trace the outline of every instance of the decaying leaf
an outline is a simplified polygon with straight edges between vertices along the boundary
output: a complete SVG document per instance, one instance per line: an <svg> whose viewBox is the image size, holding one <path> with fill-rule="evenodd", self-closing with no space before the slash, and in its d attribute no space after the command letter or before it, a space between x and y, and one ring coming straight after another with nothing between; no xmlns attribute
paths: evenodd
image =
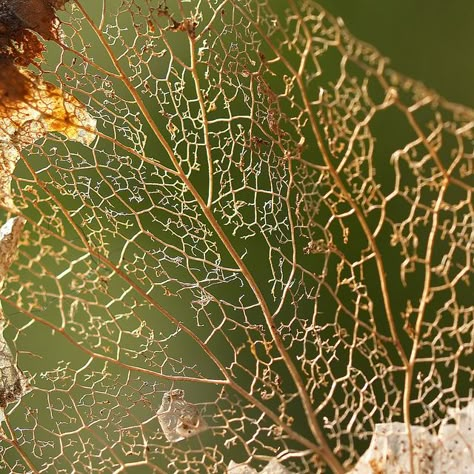
<svg viewBox="0 0 474 474"><path fill-rule="evenodd" d="M231 460L228 466L227 470L228 474L258 474L257 470L251 467L246 464L241 464L237 463L232 460Z"/></svg>
<svg viewBox="0 0 474 474"><path fill-rule="evenodd" d="M37 77L27 71L17 70L11 82L4 80L0 83L4 90L0 92L4 95L13 90L14 100L3 100L0 104L0 142L10 142L20 147L26 146L32 143L41 135L48 132L60 132L68 138L88 145L93 141L96 122L87 112L84 105L71 95L65 93L56 86Z"/></svg>
<svg viewBox="0 0 474 474"><path fill-rule="evenodd" d="M395 472L406 474L410 473L410 454L406 426L400 422L393 423L382 423L376 425L371 444L368 450L363 456L351 474L367 474L371 472ZM416 472L428 473L432 473L432 461L434 448L431 436L428 430L423 427L412 426L411 430L413 442L413 456L415 465L421 470Z"/></svg>
<svg viewBox="0 0 474 474"><path fill-rule="evenodd" d="M404 418L425 428L413 429L415 441L438 430L448 403L462 405L472 393L472 198L474 111L447 102L423 86L392 71L378 51L354 38L339 20L313 1L226 0L179 1L175 0L70 1L62 14L61 32L52 12L63 0L0 0L0 206L10 214L15 204L28 222L28 236L1 292L5 313L15 311L4 337L4 403L29 389L14 361L33 377L35 391L14 410L17 433L6 433L0 445L0 472L159 472L172 473L209 472L225 474L231 459L240 460L242 472L287 470L300 474L345 473L357 463L377 422ZM199 408L185 400L183 386L190 401L198 394L213 430L177 444L207 428ZM95 121L75 98L89 98L88 109L100 126L100 140L94 140ZM397 442L404 443L404 433L391 427Z"/></svg>
<svg viewBox="0 0 474 474"><path fill-rule="evenodd" d="M433 474L455 473L464 474L472 473L474 469L474 401L471 400L463 409L448 409L448 416L442 423L435 441L436 450L435 453Z"/></svg>
<svg viewBox="0 0 474 474"><path fill-rule="evenodd" d="M36 141L50 132L60 132L69 139L85 144L90 144L95 137L96 120L91 117L83 104L74 97L63 92L60 88L33 75L27 71L22 71L6 63L3 70L0 58L0 126L0 205L10 209L15 209L11 196L11 176L20 157L20 150Z"/></svg>
<svg viewBox="0 0 474 474"><path fill-rule="evenodd" d="M94 139L95 121L87 112L84 106L75 98L54 85L33 74L24 68L43 55L44 47L37 34L47 40L58 41L60 29L56 15L56 10L63 7L67 0L0 0L0 206L12 210L16 210L11 197L11 176L19 159L21 150L49 132L60 132L69 139L88 144Z"/></svg>
<svg viewBox="0 0 474 474"><path fill-rule="evenodd" d="M162 403L157 414L163 432L167 440L171 442L176 442L193 436L207 429L207 424L201 415L198 407L188 402L184 398L184 390L176 389L165 393L163 396Z"/></svg>
<svg viewBox="0 0 474 474"><path fill-rule="evenodd" d="M474 465L474 401L471 402L461 410L452 409L448 411L448 416L442 423L437 435L431 434L429 430L420 426L411 426L412 450L410 450L406 426L401 422L377 424L369 449L361 458L350 474L388 473L407 474L411 473L411 456L416 473L431 474L444 474L448 473L467 474L471 473Z"/></svg>
<svg viewBox="0 0 474 474"><path fill-rule="evenodd" d="M32 389L26 377L17 365L10 349L3 335L4 325L4 318L0 309L0 419L3 415L3 410L7 405L9 403L14 402L20 399Z"/></svg>
<svg viewBox="0 0 474 474"><path fill-rule="evenodd" d="M63 6L67 0L0 0L0 54L19 64L27 65L44 52L44 46L35 33L47 40L57 39L59 34L58 22L54 11Z"/></svg>
<svg viewBox="0 0 474 474"><path fill-rule="evenodd" d="M227 470L228 474L291 474L291 472L287 469L276 459L271 459L267 465L260 471L252 468L246 464L238 464L233 461L230 462Z"/></svg>
<svg viewBox="0 0 474 474"><path fill-rule="evenodd" d="M8 220L0 229L0 290L2 286L7 272L16 255L18 244L25 221L25 219L21 217L15 217Z"/></svg>
<svg viewBox="0 0 474 474"><path fill-rule="evenodd" d="M15 360L3 334L5 323L3 312L0 304L0 418L3 417L3 410L8 403L18 400L25 394L29 392L31 388L26 377L16 364ZM8 220L0 229L0 291L8 270L16 255L18 245L20 237L25 221L23 217L15 217Z"/></svg>

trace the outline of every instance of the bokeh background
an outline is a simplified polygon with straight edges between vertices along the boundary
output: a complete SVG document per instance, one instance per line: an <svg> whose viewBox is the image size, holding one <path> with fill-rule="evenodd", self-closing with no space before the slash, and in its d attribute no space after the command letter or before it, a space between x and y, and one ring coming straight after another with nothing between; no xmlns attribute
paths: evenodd
<svg viewBox="0 0 474 474"><path fill-rule="evenodd" d="M377 47L382 54L390 59L392 68L422 82L427 86L434 89L449 100L474 107L474 2L467 0L457 0L450 2L442 0L355 0L351 1L337 0L321 0L320 4L327 8L330 12L343 18L348 28L356 37Z"/></svg>
<svg viewBox="0 0 474 474"><path fill-rule="evenodd" d="M385 56L390 58L393 69L419 80L448 99L474 107L474 62L471 57L474 44L474 4L471 0L443 1L383 0L324 0L319 2L333 14L342 17L348 28L356 37L374 45ZM40 330L35 331L34 338L27 343L20 339L17 348L27 347L32 354L48 354L48 360L34 359L30 357L27 369L32 373L39 372L44 364L48 369L55 362L62 368L65 360L75 369L88 361L80 351L74 352L69 344L57 345L51 350L48 328L39 326ZM141 389L146 394L142 397L151 400L151 406L135 406L128 413L140 420L151 417L147 427L153 433L160 429L152 414L159 404L159 397L153 397L155 391L160 393L169 387L164 386L152 387L153 377L142 377L148 385L146 391L138 384L129 388L132 399ZM34 167L42 180L42 171L47 169L49 153L53 148L61 154L63 144L49 140L43 149L48 153L34 157ZM59 326L58 316L46 303L43 307L35 309L41 317L52 321ZM155 313L143 311L143 318L147 320L156 334L163 329L161 320L157 320ZM214 399L215 393L207 393L210 388L206 387L196 393L188 390L196 403ZM184 319L189 311L190 301L182 297L179 307L171 308ZM182 347L186 349L186 355L198 358L199 354L193 354L188 346L179 346L176 338L172 355L178 359ZM56 412L40 412L45 418L57 416L62 404L51 397L47 402L58 407ZM91 412L102 408L97 403L99 396L91 403L86 392L80 402L86 405L91 404ZM61 196L62 204L66 207L73 207L73 197ZM16 327L20 327L22 323L14 308L8 308L15 321ZM111 256L119 255L123 247L119 241L116 248L111 245ZM76 159L93 160L80 147ZM272 0L273 7L285 8L285 1ZM117 425L127 423L125 418L110 419ZM118 373L114 375L118 378L113 382L118 385L125 384ZM80 382L74 387L76 399L80 394ZM107 128L100 128L107 134L120 133ZM88 173L85 166L79 173L83 179ZM118 296L125 290L118 286L115 290ZM49 53L61 54L51 45ZM97 52L95 58L98 63L103 59ZM67 150L74 150L74 145L67 144ZM62 423L73 426L71 420L66 420ZM95 177L96 171L92 168L90 177ZM232 358L232 354L222 354L222 357ZM211 434L206 432L205 437L211 441ZM146 466L137 472L148 472ZM98 279L105 277L98 270ZM46 287L47 278L43 277L43 283ZM89 9L92 15L99 13ZM99 154L98 161L105 159ZM64 168L71 165L65 161ZM47 421L43 420L43 426L47 426ZM67 14L62 13L63 18L67 18ZM102 122L99 127L107 127ZM58 368L58 378L62 375ZM57 341L64 342L60 336ZM187 4L197 3L193 0ZM79 287L78 294L83 290Z"/></svg>

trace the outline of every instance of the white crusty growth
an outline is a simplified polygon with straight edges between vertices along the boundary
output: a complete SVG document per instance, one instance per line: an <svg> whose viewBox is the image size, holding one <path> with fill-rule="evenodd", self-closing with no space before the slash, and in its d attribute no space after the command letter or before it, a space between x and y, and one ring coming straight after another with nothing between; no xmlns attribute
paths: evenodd
<svg viewBox="0 0 474 474"><path fill-rule="evenodd" d="M474 401L470 401L470 403L462 409L448 409L448 416L443 421L439 430L438 434L432 435L427 428L419 426L411 426L411 430L413 446L412 454L415 473L424 474L468 474L473 472L474 460ZM401 474L411 473L410 452L406 426L402 423L389 423L377 424L370 446L350 474L366 474L376 472L383 472Z"/></svg>

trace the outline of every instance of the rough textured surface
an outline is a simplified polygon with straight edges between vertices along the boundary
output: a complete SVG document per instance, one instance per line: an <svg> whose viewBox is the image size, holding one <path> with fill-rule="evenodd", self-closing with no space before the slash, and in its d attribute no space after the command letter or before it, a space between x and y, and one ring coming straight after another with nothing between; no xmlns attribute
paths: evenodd
<svg viewBox="0 0 474 474"><path fill-rule="evenodd" d="M20 400L24 395L31 391L31 387L27 379L23 373L18 367L10 349L3 335L4 327L4 319L0 308L0 416L3 416L3 411L9 403Z"/></svg>
<svg viewBox="0 0 474 474"><path fill-rule="evenodd" d="M199 408L188 402L184 398L184 391L177 389L164 394L161 406L157 413L160 424L166 439L171 442L176 442L196 435L207 429L207 424L200 414Z"/></svg>
<svg viewBox="0 0 474 474"><path fill-rule="evenodd" d="M402 423L395 423L377 424L369 449L361 458L350 474L374 474L381 473L408 474L412 473L412 462L415 474L469 474L473 472L474 462L474 400L461 409L450 409L446 418L442 423L437 435L433 435L425 428L417 426L411 426L412 450L410 448L406 426Z"/></svg>
<svg viewBox="0 0 474 474"><path fill-rule="evenodd" d="M17 365L10 349L4 337L5 322L0 302L0 417L3 417L3 411L8 403L16 401L20 399L31 390L30 386L27 379ZM8 270L17 254L20 237L25 222L22 217L16 217L8 220L0 229L0 292Z"/></svg>
<svg viewBox="0 0 474 474"><path fill-rule="evenodd" d="M12 62L26 66L43 54L44 48L42 43L34 33L38 34L46 40L58 39L58 23L55 14L55 10L63 6L68 1L48 0L0 0L0 58L7 58Z"/></svg>
<svg viewBox="0 0 474 474"><path fill-rule="evenodd" d="M22 148L32 145L35 141L51 132L58 132L70 139L88 145L95 139L96 120L92 118L83 105L71 95L65 93L59 88L26 71L7 67L7 71L0 72L0 79L4 74L4 81L0 80L0 99L2 95L2 86L8 87L4 91L4 100L0 101L0 204L9 209L15 209L11 196L11 179Z"/></svg>
<svg viewBox="0 0 474 474"><path fill-rule="evenodd" d="M1 289L8 270L10 267L17 253L19 241L21 236L21 232L24 226L25 219L21 217L15 217L8 220L0 229L0 291Z"/></svg>
<svg viewBox="0 0 474 474"><path fill-rule="evenodd" d="M230 462L228 468L228 474L293 474L288 470L276 459L271 459L268 463L260 472L244 464L238 464L233 461Z"/></svg>

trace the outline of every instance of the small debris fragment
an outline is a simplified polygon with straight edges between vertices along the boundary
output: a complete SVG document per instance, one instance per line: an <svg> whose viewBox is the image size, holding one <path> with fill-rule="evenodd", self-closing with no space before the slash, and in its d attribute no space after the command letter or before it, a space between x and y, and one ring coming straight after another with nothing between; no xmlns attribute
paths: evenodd
<svg viewBox="0 0 474 474"><path fill-rule="evenodd" d="M16 255L18 244L25 221L25 219L21 217L15 217L8 220L0 229L0 289L1 289L8 270Z"/></svg>
<svg viewBox="0 0 474 474"><path fill-rule="evenodd" d="M256 469L252 468L246 464L238 464L231 460L228 466L227 470L228 474L292 474L289 470L284 467L277 459L273 458L261 471L257 471Z"/></svg>
<svg viewBox="0 0 474 474"><path fill-rule="evenodd" d="M198 407L184 400L184 391L179 389L164 393L161 406L157 414L163 432L167 440L171 442L176 442L194 436L207 429L207 424L200 414Z"/></svg>
<svg viewBox="0 0 474 474"><path fill-rule="evenodd" d="M0 309L0 422L3 417L3 411L8 403L14 402L21 399L26 394L31 391L31 387L26 377L16 364L15 360L9 347L3 335L4 327L4 317L2 312Z"/></svg>

